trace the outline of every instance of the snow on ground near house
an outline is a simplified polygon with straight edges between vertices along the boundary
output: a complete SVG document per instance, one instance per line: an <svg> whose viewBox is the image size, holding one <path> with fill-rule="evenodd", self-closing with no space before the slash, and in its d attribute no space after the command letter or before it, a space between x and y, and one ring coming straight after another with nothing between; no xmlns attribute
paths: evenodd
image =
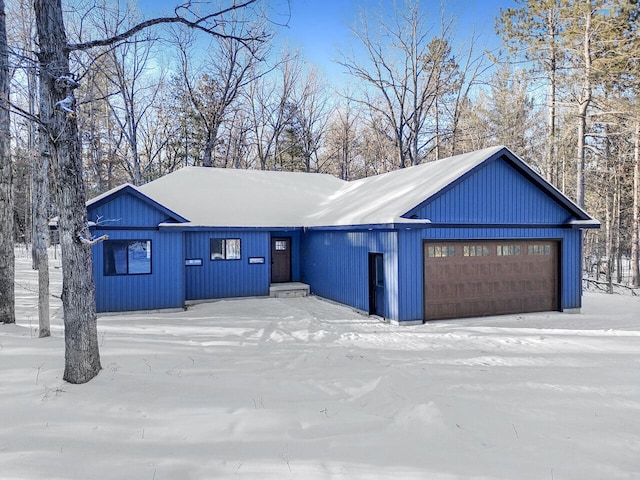
<svg viewBox="0 0 640 480"><path fill-rule="evenodd" d="M547 313L440 322L414 327L394 327L316 298L231 300L199 305L182 312L105 316L98 320L103 371L87 385L70 385L61 381L64 354L59 301L52 302L53 338L38 339L34 272L30 271L28 254L18 252L18 325L0 325L0 478L5 479L387 479L640 479L640 298L587 293L582 315ZM55 293L60 291L59 269L53 269Z"/></svg>

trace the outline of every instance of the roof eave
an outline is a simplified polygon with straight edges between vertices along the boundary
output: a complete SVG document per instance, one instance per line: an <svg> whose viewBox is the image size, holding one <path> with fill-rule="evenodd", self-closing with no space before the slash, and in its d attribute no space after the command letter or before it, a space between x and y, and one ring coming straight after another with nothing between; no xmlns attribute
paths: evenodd
<svg viewBox="0 0 640 480"><path fill-rule="evenodd" d="M567 221L567 225L575 229L580 229L584 228L591 229L599 229L601 226L601 222L592 218L587 220L581 219L575 219L568 222Z"/></svg>

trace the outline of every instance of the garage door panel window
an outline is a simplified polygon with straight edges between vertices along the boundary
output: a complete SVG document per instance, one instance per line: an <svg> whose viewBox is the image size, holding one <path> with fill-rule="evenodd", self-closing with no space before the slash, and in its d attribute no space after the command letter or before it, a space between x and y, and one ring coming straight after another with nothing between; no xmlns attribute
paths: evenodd
<svg viewBox="0 0 640 480"><path fill-rule="evenodd" d="M489 250L487 246L479 245L465 245L463 248L463 256L467 257L484 256L489 256Z"/></svg>
<svg viewBox="0 0 640 480"><path fill-rule="evenodd" d="M455 246L438 245L434 245L428 247L427 251L428 257L434 258L453 257L455 256Z"/></svg>
<svg viewBox="0 0 640 480"><path fill-rule="evenodd" d="M551 253L551 247L549 244L545 244L539 245L540 244L536 244L532 245L528 245L528 255L550 255Z"/></svg>
<svg viewBox="0 0 640 480"><path fill-rule="evenodd" d="M497 248L497 255L500 256L516 256L521 254L521 249L520 245L498 245Z"/></svg>

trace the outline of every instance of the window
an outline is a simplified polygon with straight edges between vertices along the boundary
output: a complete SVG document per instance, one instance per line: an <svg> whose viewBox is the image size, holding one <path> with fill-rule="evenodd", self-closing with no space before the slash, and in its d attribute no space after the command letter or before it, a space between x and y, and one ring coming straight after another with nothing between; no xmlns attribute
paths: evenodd
<svg viewBox="0 0 640 480"><path fill-rule="evenodd" d="M151 274L151 240L106 240L104 243L104 275L108 276L117 275L126 275Z"/></svg>
<svg viewBox="0 0 640 480"><path fill-rule="evenodd" d="M384 270L383 255L375 255L375 282L376 286L383 287L384 285Z"/></svg>
<svg viewBox="0 0 640 480"><path fill-rule="evenodd" d="M463 248L463 256L467 257L478 256L489 256L489 250L487 246L477 245L465 245Z"/></svg>
<svg viewBox="0 0 640 480"><path fill-rule="evenodd" d="M537 245L529 245L528 248L528 255L550 255L551 253L551 249L550 245L546 244L540 245L535 244Z"/></svg>
<svg viewBox="0 0 640 480"><path fill-rule="evenodd" d="M214 239L210 239L210 260L237 260L241 258L241 244L240 239Z"/></svg>
<svg viewBox="0 0 640 480"><path fill-rule="evenodd" d="M509 256L520 255L521 251L520 245L498 245L497 248L497 255L500 256Z"/></svg>
<svg viewBox="0 0 640 480"><path fill-rule="evenodd" d="M287 249L287 241L285 240L275 240L275 246L274 246L276 251L286 251Z"/></svg>
<svg viewBox="0 0 640 480"><path fill-rule="evenodd" d="M428 257L451 257L455 256L455 246L429 246L427 250Z"/></svg>

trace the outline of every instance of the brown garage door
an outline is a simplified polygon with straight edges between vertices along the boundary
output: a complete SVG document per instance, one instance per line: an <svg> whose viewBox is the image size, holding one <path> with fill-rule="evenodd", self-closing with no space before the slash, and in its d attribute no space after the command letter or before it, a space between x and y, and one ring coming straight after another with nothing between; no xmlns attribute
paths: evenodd
<svg viewBox="0 0 640 480"><path fill-rule="evenodd" d="M425 320L430 320L555 310L558 310L558 242L554 241L505 241L434 242L424 242L424 282L425 286L424 305Z"/></svg>

